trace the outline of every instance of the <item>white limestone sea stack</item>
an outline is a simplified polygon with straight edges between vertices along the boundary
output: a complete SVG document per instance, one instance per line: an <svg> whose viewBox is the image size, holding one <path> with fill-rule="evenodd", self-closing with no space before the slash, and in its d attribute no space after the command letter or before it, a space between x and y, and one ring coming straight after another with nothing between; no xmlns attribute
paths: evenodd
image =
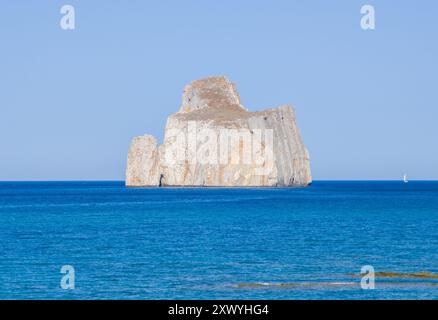
<svg viewBox="0 0 438 320"><path fill-rule="evenodd" d="M136 137L132 140L129 150L126 172L126 186L135 187L162 186L207 187L265 187L308 186L312 180L310 171L309 154L302 141L295 119L294 112L290 104L258 112L249 112L241 105L239 95L234 84L224 77L209 77L204 79L194 81L185 87L180 110L168 118L166 126L163 145L158 146L155 138L150 135Z"/></svg>

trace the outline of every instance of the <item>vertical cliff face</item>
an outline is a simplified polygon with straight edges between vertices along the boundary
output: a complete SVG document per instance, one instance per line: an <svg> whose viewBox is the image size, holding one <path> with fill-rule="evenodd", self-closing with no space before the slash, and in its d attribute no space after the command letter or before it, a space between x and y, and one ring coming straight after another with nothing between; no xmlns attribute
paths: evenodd
<svg viewBox="0 0 438 320"><path fill-rule="evenodd" d="M159 186L159 173L160 169L156 139L150 135L145 135L143 136L135 137L132 141L129 149L126 174L126 185L133 186Z"/></svg>
<svg viewBox="0 0 438 320"><path fill-rule="evenodd" d="M179 112L168 117L163 144L158 147L155 138L149 136L135 137L130 145L126 174L126 186L215 186L238 187L273 186L305 186L311 183L309 156L296 125L294 113L291 106L285 105L275 109L270 109L260 112L249 112L241 105L239 96L234 85L223 77L213 77L195 81L185 87Z"/></svg>

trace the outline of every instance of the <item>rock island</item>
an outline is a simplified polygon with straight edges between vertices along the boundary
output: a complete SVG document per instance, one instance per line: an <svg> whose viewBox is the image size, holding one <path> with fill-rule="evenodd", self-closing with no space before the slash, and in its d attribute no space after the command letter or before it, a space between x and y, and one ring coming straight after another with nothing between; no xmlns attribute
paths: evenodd
<svg viewBox="0 0 438 320"><path fill-rule="evenodd" d="M296 123L294 111L290 105L283 105L277 108L254 112L250 112L241 104L239 95L234 84L223 76L205 78L194 81L184 88L180 110L168 118L163 143L158 146L156 138L150 135L134 137L129 148L126 171L126 186L133 187L170 186L193 187L268 187L307 186L312 182L308 152L304 145Z"/></svg>

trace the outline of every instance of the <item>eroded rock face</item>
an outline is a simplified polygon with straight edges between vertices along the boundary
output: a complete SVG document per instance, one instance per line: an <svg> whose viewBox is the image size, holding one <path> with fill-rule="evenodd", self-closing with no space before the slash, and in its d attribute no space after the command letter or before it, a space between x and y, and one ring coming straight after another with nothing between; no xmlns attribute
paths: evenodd
<svg viewBox="0 0 438 320"><path fill-rule="evenodd" d="M126 185L131 186L159 186L159 172L158 151L156 139L150 135L145 135L143 136L135 137L132 141L129 150L127 162L126 177Z"/></svg>
<svg viewBox="0 0 438 320"><path fill-rule="evenodd" d="M170 116L167 121L163 145L157 147L156 139L149 135L134 138L130 147L126 172L126 186L213 186L236 187L277 186L305 186L311 183L309 156L300 137L292 107L288 105L259 112L249 112L241 105L239 96L234 85L224 77L212 77L195 81L185 87L179 112Z"/></svg>

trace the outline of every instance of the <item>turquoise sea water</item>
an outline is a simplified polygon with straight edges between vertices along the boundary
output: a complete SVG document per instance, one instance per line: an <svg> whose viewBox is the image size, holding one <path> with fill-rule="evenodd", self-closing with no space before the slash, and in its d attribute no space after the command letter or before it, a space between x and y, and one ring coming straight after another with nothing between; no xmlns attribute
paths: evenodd
<svg viewBox="0 0 438 320"><path fill-rule="evenodd" d="M266 189L180 188L144 189L125 188L122 182L0 182L0 299L305 299L438 299L438 278L377 278L375 290L361 290L359 273L362 266L371 264L377 272L411 273L425 271L438 274L438 182L316 182L307 189ZM72 265L75 270L75 290L63 290L60 286L62 265Z"/></svg>

